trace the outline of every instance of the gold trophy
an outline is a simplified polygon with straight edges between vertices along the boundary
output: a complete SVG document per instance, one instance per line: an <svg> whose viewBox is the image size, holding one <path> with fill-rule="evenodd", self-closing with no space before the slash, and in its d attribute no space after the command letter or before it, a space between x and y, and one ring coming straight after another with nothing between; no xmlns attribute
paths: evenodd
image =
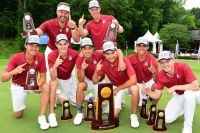
<svg viewBox="0 0 200 133"><path fill-rule="evenodd" d="M32 67L29 67L29 71L27 73L26 83L24 89L25 90L39 90L39 87L37 83L37 74L36 70L34 66L30 66Z"/></svg>
<svg viewBox="0 0 200 133"><path fill-rule="evenodd" d="M148 117L147 112L147 100L145 99L142 100L142 105L140 113L140 116L145 119L149 118Z"/></svg>
<svg viewBox="0 0 200 133"><path fill-rule="evenodd" d="M165 114L164 110L158 110L155 123L153 127L153 130L156 131L166 131L167 130L165 122Z"/></svg>
<svg viewBox="0 0 200 133"><path fill-rule="evenodd" d="M154 125L156 117L156 111L157 113L156 109L156 105L151 105L149 109L149 113L147 121L147 125Z"/></svg>
<svg viewBox="0 0 200 133"><path fill-rule="evenodd" d="M23 24L23 36L36 35L37 35L37 33L34 26L33 20L30 13L28 12L26 13L24 13Z"/></svg>
<svg viewBox="0 0 200 133"><path fill-rule="evenodd" d="M92 121L95 117L94 106L92 101L90 101L89 103L88 101L87 107L87 111L85 119L85 121Z"/></svg>
<svg viewBox="0 0 200 133"><path fill-rule="evenodd" d="M115 128L119 126L119 122L117 118L114 118L114 103L113 88L112 84L108 83L102 83L98 85L98 96L96 100L96 112L95 119L93 119L91 125L91 129L96 130L106 130ZM104 101L108 101L109 107L108 119L104 120L102 116L103 112L102 108L102 104Z"/></svg>
<svg viewBox="0 0 200 133"><path fill-rule="evenodd" d="M64 101L63 100L62 109L62 113L61 120L67 120L72 118L73 117L71 113L69 102L68 100Z"/></svg>

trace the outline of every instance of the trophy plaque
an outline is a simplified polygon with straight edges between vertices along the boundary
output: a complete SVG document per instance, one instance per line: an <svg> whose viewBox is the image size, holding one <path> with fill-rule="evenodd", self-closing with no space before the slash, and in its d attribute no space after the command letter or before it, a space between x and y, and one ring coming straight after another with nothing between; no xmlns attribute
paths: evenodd
<svg viewBox="0 0 200 133"><path fill-rule="evenodd" d="M166 131L167 130L165 122L165 114L164 110L158 110L155 123L153 127L153 130L156 131Z"/></svg>
<svg viewBox="0 0 200 133"><path fill-rule="evenodd" d="M62 109L62 113L61 120L67 120L72 118L73 117L71 113L69 102L68 100L64 101L63 100Z"/></svg>
<svg viewBox="0 0 200 133"><path fill-rule="evenodd" d="M85 121L92 121L95 117L94 106L92 101L90 101L89 103L88 101L87 107L87 111L85 119Z"/></svg>
<svg viewBox="0 0 200 133"><path fill-rule="evenodd" d="M116 42L117 31L116 30L116 25L113 23L111 23L108 28L106 35L105 39L104 37L104 42L110 41L115 42Z"/></svg>
<svg viewBox="0 0 200 133"><path fill-rule="evenodd" d="M147 125L154 125L156 117L156 111L157 113L156 109L156 105L151 105L149 109L149 113L147 121Z"/></svg>
<svg viewBox="0 0 200 133"><path fill-rule="evenodd" d="M140 116L145 119L149 118L148 117L147 112L147 101L148 100L144 99L142 101L142 106L140 112Z"/></svg>
<svg viewBox="0 0 200 133"><path fill-rule="evenodd" d="M39 90L39 87L37 83L37 74L36 70L34 66L30 66L32 67L29 67L29 69L27 73L26 83L24 89L25 90Z"/></svg>
<svg viewBox="0 0 200 133"><path fill-rule="evenodd" d="M24 13L23 24L23 36L36 35L37 35L37 33L34 26L33 20L30 13L28 12L26 13Z"/></svg>
<svg viewBox="0 0 200 133"><path fill-rule="evenodd" d="M93 119L91 125L91 129L96 130L106 130L115 128L119 126L119 123L118 118L114 118L114 101L113 92L113 88L112 84L108 83L102 83L98 85L98 95L96 99L96 110L95 119ZM108 119L104 120L102 116L103 111L102 108L102 104L105 100L108 101L109 107Z"/></svg>

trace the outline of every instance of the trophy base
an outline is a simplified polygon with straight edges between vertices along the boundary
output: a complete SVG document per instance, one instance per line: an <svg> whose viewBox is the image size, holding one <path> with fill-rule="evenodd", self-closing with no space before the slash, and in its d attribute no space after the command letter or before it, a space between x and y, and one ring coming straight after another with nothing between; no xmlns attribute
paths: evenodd
<svg viewBox="0 0 200 133"><path fill-rule="evenodd" d="M158 128L158 127L154 125L153 128L154 131L166 131L168 129L166 127L160 128Z"/></svg>
<svg viewBox="0 0 200 133"><path fill-rule="evenodd" d="M22 35L23 33L23 36L32 35L37 35L37 34L36 30L34 30L30 32L29 33L25 31L23 31Z"/></svg>
<svg viewBox="0 0 200 133"><path fill-rule="evenodd" d="M39 90L39 86L26 86L25 85L24 90L31 90L29 91L34 90L32 91L36 90Z"/></svg>
<svg viewBox="0 0 200 133"><path fill-rule="evenodd" d="M101 121L101 122L97 120L93 120L91 124L91 129L94 130L107 130L115 128L119 126L119 122L118 119L115 118L114 120L110 121Z"/></svg>
<svg viewBox="0 0 200 133"><path fill-rule="evenodd" d="M67 116L63 116L62 114L61 119L62 120L68 120L73 118L73 116L71 115Z"/></svg>
<svg viewBox="0 0 200 133"><path fill-rule="evenodd" d="M140 115L140 117L144 119L148 119L148 115Z"/></svg>
<svg viewBox="0 0 200 133"><path fill-rule="evenodd" d="M155 120L154 122L150 121L147 121L146 124L149 125L154 125L155 124Z"/></svg>
<svg viewBox="0 0 200 133"><path fill-rule="evenodd" d="M84 120L87 121L93 121L95 119L93 118L85 117Z"/></svg>

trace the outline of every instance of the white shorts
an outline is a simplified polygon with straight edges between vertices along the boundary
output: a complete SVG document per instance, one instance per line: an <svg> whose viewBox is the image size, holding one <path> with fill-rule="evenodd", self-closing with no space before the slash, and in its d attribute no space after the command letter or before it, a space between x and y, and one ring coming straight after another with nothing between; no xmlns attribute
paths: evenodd
<svg viewBox="0 0 200 133"><path fill-rule="evenodd" d="M25 109L26 105L25 107L25 103L26 97L28 92L26 91L24 91L24 87L19 86L12 84L11 85L11 89L10 87L11 91L12 101L13 111L16 112L20 111L24 109Z"/></svg>
<svg viewBox="0 0 200 133"><path fill-rule="evenodd" d="M125 93L129 94L129 89L127 88L124 89L119 91L115 97L114 95L114 108L121 109L121 102L123 97ZM117 86L113 86L113 89L117 88L115 87Z"/></svg>
<svg viewBox="0 0 200 133"><path fill-rule="evenodd" d="M60 90L60 94L59 94L62 98L66 100L70 100L72 103L76 105L76 96L77 84L76 79L73 78L75 77L71 77L71 78L67 80L57 79L58 83L58 86Z"/></svg>
<svg viewBox="0 0 200 133"><path fill-rule="evenodd" d="M89 91L94 90L95 99L97 97L98 89L98 84L93 84L93 83L90 79L89 80L86 76L84 81L87 83L87 90Z"/></svg>
<svg viewBox="0 0 200 133"><path fill-rule="evenodd" d="M142 91L143 83L137 83L137 84L139 88L139 95L140 97L138 106L142 106L142 101L143 99L147 99L146 93L145 95ZM155 83L153 79L150 80L144 84L148 85L146 86L151 89L152 85Z"/></svg>
<svg viewBox="0 0 200 133"><path fill-rule="evenodd" d="M51 49L47 46L45 50L44 56L45 54L45 60L47 72L46 73L47 83L49 83L50 79L51 81L50 75L48 61L48 56L52 51L52 49Z"/></svg>

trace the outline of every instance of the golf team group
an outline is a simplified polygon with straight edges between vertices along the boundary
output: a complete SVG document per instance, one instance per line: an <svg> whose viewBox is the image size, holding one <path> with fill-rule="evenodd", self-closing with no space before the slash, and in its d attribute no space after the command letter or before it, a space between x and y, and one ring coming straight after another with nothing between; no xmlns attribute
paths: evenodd
<svg viewBox="0 0 200 133"><path fill-rule="evenodd" d="M163 89L166 88L168 94L171 94L171 98L165 108L165 122L168 124L173 122L180 116L184 115L183 129L181 133L192 133L192 127L194 114L196 105L200 103L200 93L198 81L191 69L187 64L179 62L175 62L173 55L170 51L163 51L159 53L157 61L148 51L149 46L147 38L139 37L136 42L136 48L137 52L132 54L127 57L123 57L122 51L117 48L116 42L109 41L105 41L105 37L109 26L111 23L115 24L117 33L123 33L123 28L115 17L111 15L105 15L101 14L101 8L98 0L91 0L88 5L88 10L92 18L88 23L84 18L84 14L80 19L77 25L71 18L70 13L70 7L68 3L62 2L58 3L56 12L57 17L44 22L36 29L37 35L22 36L25 38L24 52L14 54L10 59L1 76L1 81L6 82L12 79L11 87L11 91L13 111L15 118L21 118L26 107L25 102L28 92L24 90L28 72L30 67L34 67L39 76L37 83L40 89L34 93L40 93L41 101L40 112L38 118L38 122L41 129L45 130L51 127L53 128L58 126L54 107L57 98L61 103L65 100L69 100L71 105L77 106L77 113L73 120L74 125L80 125L83 121L84 116L83 109L84 100L91 99L97 97L98 83L110 82L113 86L114 106L114 117L119 118L126 92L130 97L131 108L130 119L130 127L137 128L140 126L137 113L142 104L142 99L152 98L152 104L157 104L162 94ZM48 33L49 40L44 54L39 53L39 36ZM76 42L80 42L80 51L78 52L71 48L71 38ZM95 93L89 93L84 97L85 91L92 91ZM49 114L46 119L46 110L49 109ZM158 63L162 69L158 70ZM105 80L106 76L109 81ZM89 34L91 38L87 37Z"/></svg>

